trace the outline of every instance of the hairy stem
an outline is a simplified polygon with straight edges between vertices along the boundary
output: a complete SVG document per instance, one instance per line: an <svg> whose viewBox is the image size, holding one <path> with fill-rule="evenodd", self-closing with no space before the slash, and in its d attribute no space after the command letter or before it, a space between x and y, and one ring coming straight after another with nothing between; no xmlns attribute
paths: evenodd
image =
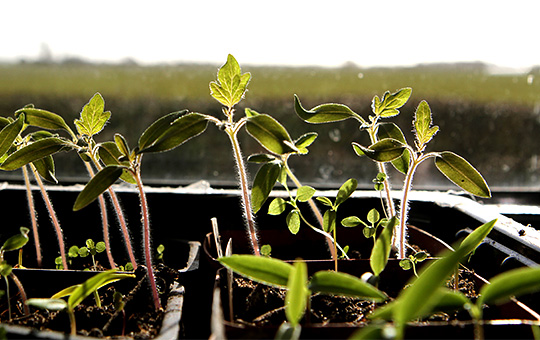
<svg viewBox="0 0 540 340"><path fill-rule="evenodd" d="M22 167L23 172L24 180L26 188L27 201L31 220L34 242L35 242L36 255L36 259L38 267L41 268L42 266L42 259L41 248L39 238L37 218L34 204L34 200L30 183L30 179L28 171L27 164Z"/></svg>
<svg viewBox="0 0 540 340"><path fill-rule="evenodd" d="M51 201L48 195L40 176L34 166L30 165L37 183L39 187L44 201L53 225L55 229L57 236L60 254L62 261L63 268L67 270L68 268L67 260L65 252L65 246L63 238L63 233Z"/></svg>
<svg viewBox="0 0 540 340"><path fill-rule="evenodd" d="M12 272L9 276L13 280L17 287L19 291L21 298L24 310L24 315L29 315L30 313L29 307L26 303L27 299L27 297L26 293L22 284L16 275Z"/></svg>
<svg viewBox="0 0 540 340"><path fill-rule="evenodd" d="M236 162L240 185L241 190L242 206L244 210L244 216L249 238L255 255L260 256L260 251L257 236L257 230L253 214L249 190L247 174L239 143L237 137L236 131L226 130L232 145L234 157Z"/></svg>
<svg viewBox="0 0 540 340"><path fill-rule="evenodd" d="M106 252L111 269L116 268L115 263L112 254L110 244L108 217L106 205L102 194L98 198L101 214L103 232L103 236L106 249ZM90 177L93 178L95 174L92 167L89 162L84 162L85 165Z"/></svg>
<svg viewBox="0 0 540 340"><path fill-rule="evenodd" d="M155 279L152 263L152 257L150 239L150 224L149 217L148 206L145 193L143 187L142 180L140 175L140 171L132 171L136 180L139 193L140 202L141 206L141 211L143 226L143 247L145 258L145 264L147 268L148 278L150 284L155 310L159 310L161 306L157 289Z"/></svg>

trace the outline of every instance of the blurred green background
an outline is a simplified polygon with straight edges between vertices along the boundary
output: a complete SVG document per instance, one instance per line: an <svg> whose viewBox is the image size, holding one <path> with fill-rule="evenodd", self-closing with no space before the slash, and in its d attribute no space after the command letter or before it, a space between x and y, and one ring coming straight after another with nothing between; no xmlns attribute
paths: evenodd
<svg viewBox="0 0 540 340"><path fill-rule="evenodd" d="M421 100L427 100L432 110L434 123L440 126L440 130L428 147L430 151L453 151L464 157L482 173L492 188L538 188L540 172L539 158L540 114L540 68L521 74L499 74L483 63L459 63L455 64L430 64L399 68L360 68L350 63L339 68L242 66L242 72L251 72L252 78L246 98L237 108L237 115L242 115L245 107L274 116L288 129L294 139L306 132L315 131L320 134L307 155L291 159L291 164L300 180L320 188L336 187L352 176L357 178L361 187L371 188L377 170L371 161L356 157L351 146L352 141L368 144L367 134L361 132L353 120L323 125L309 125L298 119L293 108L293 94L297 94L306 108L329 102L346 104L356 112L367 118L373 96L405 87L413 87L412 97L394 120L407 135L407 139L412 143L411 124L415 108ZM110 123L96 139L100 141L110 140L115 132L122 133L133 147L140 133L153 121L164 114L183 109L222 117L220 104L210 97L208 83L215 79L218 65L192 64L141 66L134 63L114 64L95 64L74 61L59 63L22 63L0 65L0 115L11 116L14 111L28 104L60 114L71 125L93 94L100 91L105 100L105 108L112 112ZM168 153L145 156L143 176L148 185L185 185L201 180L209 181L213 186L235 186L234 165L227 136L210 124L207 132ZM62 183L85 182L86 171L74 153L56 155L57 176ZM456 189L430 163L421 165L415 178L415 188ZM261 151L260 146L242 130L240 137L245 156ZM20 180L22 176L17 172L0 173L3 179ZM391 173L396 186L403 178L401 174ZM251 178L255 173L258 165L250 165Z"/></svg>

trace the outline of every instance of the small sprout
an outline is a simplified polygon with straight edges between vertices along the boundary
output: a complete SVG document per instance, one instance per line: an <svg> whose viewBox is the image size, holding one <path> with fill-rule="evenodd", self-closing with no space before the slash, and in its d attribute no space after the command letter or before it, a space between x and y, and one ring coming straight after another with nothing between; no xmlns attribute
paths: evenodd
<svg viewBox="0 0 540 340"><path fill-rule="evenodd" d="M405 270L409 270L412 268L415 275L416 276L418 276L416 269L416 267L417 263L422 262L426 259L427 259L428 255L425 251L420 251L413 255L409 255L409 257L401 260L399 263L400 267L401 267Z"/></svg>
<svg viewBox="0 0 540 340"><path fill-rule="evenodd" d="M165 248L166 247L162 244L160 244L157 248L156 250L157 254L156 259L160 261L163 261L164 254Z"/></svg>
<svg viewBox="0 0 540 340"><path fill-rule="evenodd" d="M271 255L272 247L268 244L261 246L261 255L263 256L270 257Z"/></svg>

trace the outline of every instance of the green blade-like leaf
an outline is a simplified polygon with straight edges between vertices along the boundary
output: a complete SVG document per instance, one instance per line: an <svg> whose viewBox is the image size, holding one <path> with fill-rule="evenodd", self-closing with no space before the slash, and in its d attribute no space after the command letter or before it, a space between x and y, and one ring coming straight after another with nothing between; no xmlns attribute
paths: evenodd
<svg viewBox="0 0 540 340"><path fill-rule="evenodd" d="M45 180L54 183L58 183L58 181L55 176L55 169L54 160L52 156L47 156L43 158L32 162L33 165L36 169L41 177Z"/></svg>
<svg viewBox="0 0 540 340"><path fill-rule="evenodd" d="M380 162L387 162L392 161L402 156L405 150L407 149L405 145L399 141L391 138L387 138L379 141L375 143L368 147L365 147L355 142L352 143L354 149L357 154L361 156L364 155L375 161Z"/></svg>
<svg viewBox="0 0 540 340"><path fill-rule="evenodd" d="M2 163L1 168L9 171L17 169L26 164L30 163L58 152L67 147L70 147L70 143L63 139L54 137L38 140L16 151L6 158L6 160Z"/></svg>
<svg viewBox="0 0 540 340"><path fill-rule="evenodd" d="M480 173L469 163L463 158L451 152L447 151L436 154L438 155L435 158L435 164L439 171L445 175L448 179L461 188L474 195L481 197L491 197L491 192L486 182Z"/></svg>
<svg viewBox="0 0 540 340"><path fill-rule="evenodd" d="M4 155L13 145L14 142L21 132L24 126L25 115L21 114L18 119L5 126L0 132L0 157Z"/></svg>
<svg viewBox="0 0 540 340"><path fill-rule="evenodd" d="M277 159L275 156L267 154L262 153L260 154L255 154L248 156L247 160L248 162L257 163L266 163L274 161Z"/></svg>
<svg viewBox="0 0 540 340"><path fill-rule="evenodd" d="M491 231L494 227L498 219L495 219L489 222L488 222L477 228L464 239L461 243L459 247L456 251L460 251L462 253L462 257L464 257L475 250L483 241Z"/></svg>
<svg viewBox="0 0 540 340"><path fill-rule="evenodd" d="M303 186L299 188L298 187L296 197L298 201L302 202L306 202L310 200L316 192L316 189L310 186Z"/></svg>
<svg viewBox="0 0 540 340"><path fill-rule="evenodd" d="M256 175L254 181L253 186L251 192L252 208L254 213L257 213L261 208L267 199L275 184L281 172L281 163L277 162L270 162L262 165Z"/></svg>
<svg viewBox="0 0 540 340"><path fill-rule="evenodd" d="M317 195L316 200L329 207L333 207L333 203L332 202L329 198L322 196L318 196Z"/></svg>
<svg viewBox="0 0 540 340"><path fill-rule="evenodd" d="M314 132L309 132L301 136L296 140L294 142L295 146L300 150L304 150L305 148L305 153L307 153L307 147L311 145L316 139L318 136L318 134Z"/></svg>
<svg viewBox="0 0 540 340"><path fill-rule="evenodd" d="M383 230L380 235L377 239L371 253L370 260L370 265L374 274L377 276L379 276L386 266L388 259L390 255L393 233L394 229L398 221L394 215L388 222L386 226Z"/></svg>
<svg viewBox="0 0 540 340"><path fill-rule="evenodd" d="M34 126L50 130L64 130L70 133L70 135L74 135L72 131L61 116L55 113L45 110L29 107L20 109L15 112L15 117L23 113L25 117L24 117L26 125Z"/></svg>
<svg viewBox="0 0 540 340"><path fill-rule="evenodd" d="M130 162L126 161L120 161L119 158L123 156L117 146L115 142L105 142L99 144L98 149L98 154L101 160L106 166L111 165L122 165L128 167ZM128 183L136 184L136 180L131 172L124 170L120 179Z"/></svg>
<svg viewBox="0 0 540 340"><path fill-rule="evenodd" d="M478 307L484 304L498 304L506 302L513 296L517 297L523 295L540 291L540 268L536 267L525 267L508 271L498 275L491 279L490 280L490 284L483 286L480 292L480 296L477 302Z"/></svg>
<svg viewBox="0 0 540 340"><path fill-rule="evenodd" d="M323 218L323 230L329 233L332 232L335 228L336 227L336 223L337 215L335 210L328 210L324 213Z"/></svg>
<svg viewBox="0 0 540 340"><path fill-rule="evenodd" d="M286 216L286 221L288 228L292 234L296 235L298 233L301 224L300 217L298 210L293 210Z"/></svg>
<svg viewBox="0 0 540 340"><path fill-rule="evenodd" d="M337 207L347 200L354 192L356 189L358 184L356 179L352 178L350 178L341 186L337 193L335 203L335 207Z"/></svg>
<svg viewBox="0 0 540 340"><path fill-rule="evenodd" d="M16 235L12 236L6 240L0 249L0 251L5 251L3 252L17 250L21 248L27 243L29 239L28 237L29 229L24 227L20 227L20 233Z"/></svg>
<svg viewBox="0 0 540 340"><path fill-rule="evenodd" d="M259 114L248 117L246 124L246 129L249 134L259 142L259 144L271 152L280 155L297 151L291 138L285 128L276 120L270 116L265 114Z"/></svg>
<svg viewBox="0 0 540 340"><path fill-rule="evenodd" d="M326 294L345 296L350 296L369 299L379 302L386 300L387 296L376 288L368 283L363 281L360 279L348 274L331 271L319 271L312 276L309 286L309 289L314 292L320 292Z"/></svg>
<svg viewBox="0 0 540 340"><path fill-rule="evenodd" d="M139 145L139 153L161 152L171 150L179 146L202 133L206 130L208 123L208 116L200 113L188 113L175 120L161 135L154 140L152 144L144 149Z"/></svg>
<svg viewBox="0 0 540 340"><path fill-rule="evenodd" d="M83 208L92 202L102 194L106 190L119 179L123 172L123 167L114 165L110 165L105 167L96 174L87 184L77 197L73 207L73 211L77 211Z"/></svg>
<svg viewBox="0 0 540 340"><path fill-rule="evenodd" d="M301 103L298 97L295 94L294 98L295 104L295 112L300 118L306 122L315 124L335 122L341 121L350 118L354 118L361 121L361 117L353 111L348 107L344 105L340 104L323 104L315 107L308 111L302 107Z"/></svg>
<svg viewBox="0 0 540 340"><path fill-rule="evenodd" d="M31 298L26 301L27 305L42 309L46 309L54 311L61 311L67 309L68 305L67 302L61 299L34 298Z"/></svg>
<svg viewBox="0 0 540 340"><path fill-rule="evenodd" d="M374 100L372 107L376 107L375 113L384 118L391 117L399 114L399 110L408 100L412 92L412 88L403 88L392 94L387 91L383 96L382 100L378 103Z"/></svg>
<svg viewBox="0 0 540 340"><path fill-rule="evenodd" d="M118 149L123 157L130 157L131 151L128 143L124 136L118 133L114 133L114 141Z"/></svg>
<svg viewBox="0 0 540 340"><path fill-rule="evenodd" d="M426 101L422 101L417 108L413 124L414 124L414 129L416 136L418 144L421 148L431 140L438 130L438 126L431 126L432 122L432 116L430 108Z"/></svg>
<svg viewBox="0 0 540 340"><path fill-rule="evenodd" d="M96 93L83 108L80 114L80 119L75 119L75 124L80 135L92 136L97 134L102 131L104 127L112 114L108 111L104 111L104 100L100 93Z"/></svg>
<svg viewBox="0 0 540 340"><path fill-rule="evenodd" d="M76 284L66 288L54 294L51 298L52 299L60 299L64 297L69 296L80 286L80 284Z"/></svg>
<svg viewBox="0 0 540 340"><path fill-rule="evenodd" d="M174 121L182 116L188 112L188 110L180 110L182 111L173 112L166 115L160 118L150 125L143 133L139 139L138 143L140 151L148 147L154 143L170 126Z"/></svg>
<svg viewBox="0 0 540 340"><path fill-rule="evenodd" d="M88 296L94 292L98 289L106 285L119 280L129 278L133 278L136 276L133 274L118 273L115 268L111 270L107 271L97 274L83 283L78 286L71 294L68 299L68 308L72 310L79 304Z"/></svg>
<svg viewBox="0 0 540 340"><path fill-rule="evenodd" d="M268 213L270 215L279 215L285 211L287 202L282 198L278 197L279 198L276 198L271 202L269 206Z"/></svg>
<svg viewBox="0 0 540 340"><path fill-rule="evenodd" d="M283 261L273 258L250 255L233 255L226 257L222 257L218 259L221 264L239 274L259 282L274 286L283 287L283 288L287 286L289 276L293 268L293 266Z"/></svg>
<svg viewBox="0 0 540 340"><path fill-rule="evenodd" d="M399 127L395 124L390 122L378 123L377 134L378 141L387 138L391 138L399 141L405 145L407 143L403 133ZM391 162L395 169L401 172L401 173L406 174L408 170L410 162L410 154L407 149L400 157L393 160Z"/></svg>
<svg viewBox="0 0 540 340"><path fill-rule="evenodd" d="M309 296L309 291L307 287L307 266L303 261L299 261L294 264L294 268L291 272L287 286L287 291L285 299L285 313L288 321L294 328L298 325L306 309Z"/></svg>

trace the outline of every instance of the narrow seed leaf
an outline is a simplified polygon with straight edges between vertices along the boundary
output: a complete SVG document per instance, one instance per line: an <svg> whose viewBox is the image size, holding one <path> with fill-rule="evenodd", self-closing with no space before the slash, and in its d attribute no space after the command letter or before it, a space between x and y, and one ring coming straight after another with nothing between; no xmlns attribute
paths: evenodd
<svg viewBox="0 0 540 340"><path fill-rule="evenodd" d="M403 133L399 127L395 124L390 122L378 123L377 134L377 138L380 140L387 138L391 138L399 141L405 145L407 143ZM410 154L407 149L400 157L393 160L391 162L395 169L399 171L404 174L406 174L408 170L410 162Z"/></svg>
<svg viewBox="0 0 540 340"><path fill-rule="evenodd" d="M266 257L250 255L235 255L237 254L226 257L222 257L218 259L221 264L239 274L259 282L278 287L287 287L288 279L293 268L293 266L283 261L277 259Z"/></svg>
<svg viewBox="0 0 540 340"><path fill-rule="evenodd" d="M208 123L208 116L200 113L188 113L175 120L167 129L163 130L161 134L153 140L152 144L144 148L139 145L139 153L161 152L171 150L179 146L202 133L206 130ZM148 143L151 139L149 137Z"/></svg>
<svg viewBox="0 0 540 340"><path fill-rule="evenodd" d="M299 323L306 309L307 303L309 296L309 291L307 287L307 266L303 261L299 261L294 264L294 270L292 270L288 280L286 297L285 298L285 313L288 320L292 327L296 327Z"/></svg>
<svg viewBox="0 0 540 340"><path fill-rule="evenodd" d="M256 213L260 210L267 199L273 188L281 172L281 163L277 162L270 162L262 165L256 175L254 180L253 185L251 192L252 208L254 213Z"/></svg>
<svg viewBox="0 0 540 340"><path fill-rule="evenodd" d="M123 167L114 165L109 165L104 168L95 175L87 184L77 197L73 207L73 211L77 211L83 208L95 200L100 195L119 179L123 172Z"/></svg>
<svg viewBox="0 0 540 340"><path fill-rule="evenodd" d="M14 170L19 168L26 164L30 163L53 154L71 145L63 139L55 137L50 138L44 138L27 145L13 153L2 163L1 168L8 171Z"/></svg>
<svg viewBox="0 0 540 340"><path fill-rule="evenodd" d="M114 133L114 141L116 145L122 156L127 157L129 157L131 152L128 144L124 136L118 133Z"/></svg>
<svg viewBox="0 0 540 340"><path fill-rule="evenodd" d="M358 155L364 155L375 161L380 162L387 162L392 161L402 156L407 147L404 144L397 140L391 138L387 138L379 141L375 143L368 147L365 147L355 142L352 143L353 147Z"/></svg>
<svg viewBox="0 0 540 340"><path fill-rule="evenodd" d="M16 235L12 236L5 241L0 250L5 252L7 251L11 251L16 250L21 248L27 243L29 239L28 237L29 229L24 227L20 227L20 233Z"/></svg>
<svg viewBox="0 0 540 340"><path fill-rule="evenodd" d="M439 171L445 175L448 179L461 188L474 195L481 197L491 197L491 192L486 182L480 173L469 163L463 158L451 152L447 151L438 154L435 158L435 164Z"/></svg>
<svg viewBox="0 0 540 340"><path fill-rule="evenodd" d="M12 146L14 142L21 132L24 126L25 115L21 114L16 120L10 123L3 128L0 132L0 157L4 155Z"/></svg>
<svg viewBox="0 0 540 340"><path fill-rule="evenodd" d="M20 109L15 112L15 116L19 116L20 114L24 113L24 118L27 125L38 127L50 130L66 130L72 134L71 130L62 117L55 113L46 110L38 109L31 107Z"/></svg>
<svg viewBox="0 0 540 340"><path fill-rule="evenodd" d="M309 132L301 136L296 140L294 142L295 146L299 149L305 149L309 146L315 141L318 136L318 134L314 132Z"/></svg>
<svg viewBox="0 0 540 340"><path fill-rule="evenodd" d="M395 227L398 221L394 215L389 221L377 239L371 253L370 260L370 265L375 276L379 276L386 266L388 259L390 255L393 233Z"/></svg>
<svg viewBox="0 0 540 340"><path fill-rule="evenodd" d="M150 125L143 133L139 139L138 144L140 150L143 150L151 145L158 140L159 137L164 134L174 121L182 116L188 112L188 110L180 110L182 111L173 112L166 115L160 118Z"/></svg>
<svg viewBox="0 0 540 340"><path fill-rule="evenodd" d="M98 151L99 156L101 160L106 166L111 165L118 165L129 166L129 161L120 161L119 159L122 155L115 142L105 142L99 144ZM126 170L124 170L120 179L128 183L135 184L137 183L132 173Z"/></svg>
<svg viewBox="0 0 540 340"><path fill-rule="evenodd" d="M265 114L259 114L248 117L246 124L246 129L249 134L259 142L261 146L273 153L281 155L297 151L294 147L294 143L285 128L276 120L270 116Z"/></svg>
<svg viewBox="0 0 540 340"><path fill-rule="evenodd" d="M104 100L100 93L96 93L90 100L83 108L80 114L80 119L76 119L75 124L80 135L92 136L97 134L102 131L104 127L108 121L111 115L110 111L104 111Z"/></svg>
<svg viewBox="0 0 540 340"><path fill-rule="evenodd" d="M344 105L340 104L323 104L315 107L309 111L303 108L299 99L295 94L294 98L295 104L295 112L300 118L306 122L315 124L335 122L341 121L350 118L361 119L358 114L357 114L348 107Z"/></svg>
<svg viewBox="0 0 540 340"><path fill-rule="evenodd" d="M44 180L54 183L58 183L58 181L55 176L55 169L54 160L52 156L47 156L45 157L40 159L33 162L32 163L34 167L35 167L39 174Z"/></svg>
<svg viewBox="0 0 540 340"><path fill-rule="evenodd" d="M481 290L479 300L477 301L477 305L490 304L494 303L499 304L509 300L513 296L518 297L518 296L540 291L540 268L536 267L525 267L512 270L498 275L491 279L489 285L485 285Z"/></svg>
<svg viewBox="0 0 540 340"><path fill-rule="evenodd" d="M357 180L353 178L349 178L340 188L336 196L335 206L337 207L343 203L346 200L353 194L357 187Z"/></svg>
<svg viewBox="0 0 540 340"><path fill-rule="evenodd" d="M67 303L65 300L59 299L37 298L31 298L26 301L27 305L42 309L46 309L54 311L61 311L65 309L67 309Z"/></svg>
<svg viewBox="0 0 540 340"><path fill-rule="evenodd" d="M387 299L386 295L373 286L351 275L339 272L329 271L319 271L313 275L308 288L314 292L318 292L326 294L345 296L350 296L369 299L379 302L381 302Z"/></svg>

